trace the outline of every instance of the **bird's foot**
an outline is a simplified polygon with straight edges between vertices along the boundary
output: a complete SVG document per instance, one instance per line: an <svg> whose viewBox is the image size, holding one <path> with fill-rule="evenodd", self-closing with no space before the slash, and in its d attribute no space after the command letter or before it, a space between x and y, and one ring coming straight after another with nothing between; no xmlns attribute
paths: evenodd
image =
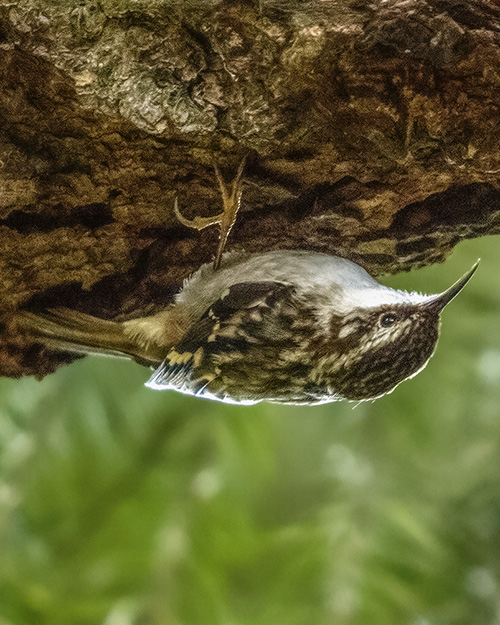
<svg viewBox="0 0 500 625"><path fill-rule="evenodd" d="M214 262L214 269L218 269L220 265L222 255L230 232L236 220L240 205L242 193L242 175L245 163L245 157L239 165L236 176L230 185L226 185L222 177L219 167L214 163L215 172L221 193L223 202L223 210L219 214L208 217L203 217L197 216L192 219L187 219L179 212L177 197L175 200L174 207L174 211L177 218L183 225L200 231L212 225L219 225L220 229L219 242Z"/></svg>

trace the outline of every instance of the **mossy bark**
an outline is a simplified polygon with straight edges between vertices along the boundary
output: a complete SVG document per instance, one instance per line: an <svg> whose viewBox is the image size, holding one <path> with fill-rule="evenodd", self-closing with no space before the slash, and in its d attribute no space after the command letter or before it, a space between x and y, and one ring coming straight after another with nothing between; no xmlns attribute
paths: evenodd
<svg viewBox="0 0 500 625"><path fill-rule="evenodd" d="M168 302L189 273L214 256L217 231L191 232L176 221L172 208L176 195L185 216L215 214L221 206L213 169L216 160L229 180L243 157L247 156L243 204L227 248L260 251L281 248L303 248L347 256L377 275L442 261L459 240L500 232L500 197L497 180L500 169L500 8L485 0L274 1L84 0L72 3L43 0L0 1L0 305L6 325L0 353L0 373L6 375L43 374L53 369L62 359L45 353L15 332L15 309L25 305L69 306L109 318L153 312Z"/></svg>

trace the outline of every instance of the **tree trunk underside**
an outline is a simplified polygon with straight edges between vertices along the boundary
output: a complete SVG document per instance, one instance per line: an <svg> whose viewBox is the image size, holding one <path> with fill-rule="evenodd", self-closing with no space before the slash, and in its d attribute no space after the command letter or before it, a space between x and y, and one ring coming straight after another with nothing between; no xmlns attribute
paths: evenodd
<svg viewBox="0 0 500 625"><path fill-rule="evenodd" d="M56 3L49 0L0 1L0 298L3 322L0 343L0 375L46 374L71 357L48 353L15 331L15 310L25 306L70 306L98 316L123 318L155 312L170 301L186 276L214 256L218 233L216 227L199 232L182 227L172 211L175 197L185 217L219 213L221 200L212 165L217 162L228 182L246 155L242 208L226 248L253 251L300 248L330 253L353 259L375 276L443 261L459 240L500 232L500 195L497 182L500 169L500 8L485 0L299 0L282 1L88 0Z"/></svg>

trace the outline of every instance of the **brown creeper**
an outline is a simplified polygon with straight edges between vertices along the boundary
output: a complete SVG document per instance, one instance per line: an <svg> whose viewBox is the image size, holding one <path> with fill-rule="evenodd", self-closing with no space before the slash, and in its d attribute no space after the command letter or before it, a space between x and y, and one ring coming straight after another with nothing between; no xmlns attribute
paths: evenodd
<svg viewBox="0 0 500 625"><path fill-rule="evenodd" d="M433 353L437 341L441 311L463 288L476 269L477 263L457 282L442 294L428 296L396 290L380 285L360 266L342 258L313 252L284 250L252 255L228 255L221 269L215 271L210 264L204 265L186 282L173 303L156 315L122 322L107 321L67 309L53 309L40 314L21 312L21 323L50 348L80 352L127 356L155 370L146 386L156 389L174 389L184 393L229 402L247 404L265 401L295 404L316 404L344 399L361 400L373 399L391 391L401 382L422 370Z"/></svg>
<svg viewBox="0 0 500 625"><path fill-rule="evenodd" d="M223 244L218 249L214 266L205 263L186 281L173 303L155 315L121 322L99 319L76 311L60 308L38 313L20 312L20 323L49 348L61 350L129 357L155 370L146 385L154 389L172 389L188 394L234 403L249 404L264 401L294 404L317 404L345 399L361 401L380 397L423 369L434 351L438 337L441 311L462 289L476 270L478 262L457 282L442 294L428 296L396 290L380 285L360 266L343 258L315 252L286 250L257 254L227 254L222 267L218 270ZM221 241L225 241L236 216L241 194L241 168L229 194L217 169L217 176L223 193L224 211L213 219L189 222L180 216L183 223L199 228L222 221Z"/></svg>

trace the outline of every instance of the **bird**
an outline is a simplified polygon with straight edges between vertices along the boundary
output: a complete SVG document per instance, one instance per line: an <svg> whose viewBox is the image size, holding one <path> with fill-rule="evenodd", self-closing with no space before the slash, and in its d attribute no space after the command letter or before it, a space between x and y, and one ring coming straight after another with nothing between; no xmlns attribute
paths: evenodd
<svg viewBox="0 0 500 625"><path fill-rule="evenodd" d="M444 292L430 295L393 289L381 284L357 263L339 256L308 250L287 249L256 253L240 251L224 252L224 247L240 206L242 164L231 189L227 189L217 168L216 173L223 199L223 212L211 218L180 219L185 226L198 228L218 223L221 228L218 250L213 263L205 263L187 278L175 298L156 314L123 321L104 319L66 308L54 308L37 312L19 311L19 326L51 350L130 358L154 371L145 385L154 390L175 390L188 395L248 406L263 401L283 404L312 405L344 400L357 402L373 400L393 391L402 381L413 377L425 367L434 352L438 340L441 312L461 291L477 269L479 259L466 274Z"/></svg>

